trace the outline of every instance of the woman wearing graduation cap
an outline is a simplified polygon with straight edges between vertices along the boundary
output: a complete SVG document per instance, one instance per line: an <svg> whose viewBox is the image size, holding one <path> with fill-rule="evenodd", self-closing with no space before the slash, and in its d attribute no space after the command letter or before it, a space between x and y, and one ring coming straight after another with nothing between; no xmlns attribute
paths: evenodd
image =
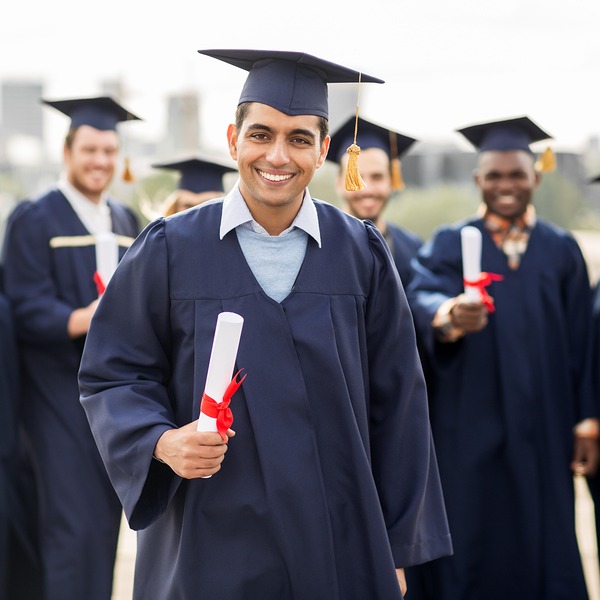
<svg viewBox="0 0 600 600"><path fill-rule="evenodd" d="M175 170L181 174L176 189L167 199L161 214L168 216L195 206L213 198L222 197L224 191L223 178L226 173L235 172L235 168L224 163L198 156L194 156L179 161L153 164L153 168Z"/></svg>
<svg viewBox="0 0 600 600"><path fill-rule="evenodd" d="M340 165L336 188L339 195L343 198L346 212L360 219L367 219L373 222L383 235L389 247L404 286L408 285L412 276L410 262L423 242L414 234L388 222L384 216L384 212L393 194L402 190L404 186L401 175L400 157L406 153L416 140L362 118L353 117L347 121L332 135L328 159ZM351 191L347 189L345 183L347 166L350 159L347 149L353 142L356 125L358 129L356 142L360 149L358 169L364 184L363 190Z"/></svg>
<svg viewBox="0 0 600 600"><path fill-rule="evenodd" d="M357 72L303 53L255 50L216 50L202 52L249 71L228 136L230 153L238 165L240 180L228 195L151 224L131 248L107 290L88 335L80 376L81 399L111 478L121 498L130 526L139 531L134 598L231 599L392 600L402 598L403 567L448 554L451 549L428 420L425 390L410 313L386 244L377 229L309 196L307 186L327 154L327 82L357 82ZM222 310L237 313L245 319L236 364L248 374L231 401L235 431L197 432L197 422L217 317ZM128 311L115 311L128 298ZM379 81L363 74L363 82Z"/></svg>
<svg viewBox="0 0 600 600"><path fill-rule="evenodd" d="M585 261L573 235L537 217L531 203L542 175L528 144L550 137L525 116L477 125L458 130L480 150L474 179L484 201L480 215L460 223L440 228L419 253L415 275L408 290L415 323L429 349L431 419L455 554L408 571L411 598L437 600L528 598L550 600L584 600L587 594L575 531L573 473L592 474L598 463L597 441L588 433L598 427L590 373L591 295ZM461 231L467 224L481 233L481 276L462 277ZM467 286L479 290L479 299L473 300L462 291Z"/></svg>
<svg viewBox="0 0 600 600"><path fill-rule="evenodd" d="M110 600L114 564L121 513L119 502L109 481L78 398L77 374L86 334L100 295L118 261L138 232L137 220L130 210L108 197L106 192L114 173L118 155L117 123L137 118L108 97L43 102L70 116L71 122L64 146L64 174L55 187L35 200L20 203L8 220L4 251L6 292L12 303L22 362L22 391L25 426L35 455L41 497L40 542L44 573L44 600L82 599L91 600Z"/></svg>

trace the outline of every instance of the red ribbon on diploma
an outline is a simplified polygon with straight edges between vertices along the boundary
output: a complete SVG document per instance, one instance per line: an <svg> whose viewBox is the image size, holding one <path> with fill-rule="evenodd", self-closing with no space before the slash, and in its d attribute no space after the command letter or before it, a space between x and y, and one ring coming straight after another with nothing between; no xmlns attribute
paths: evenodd
<svg viewBox="0 0 600 600"><path fill-rule="evenodd" d="M98 296L102 296L105 291L106 287L98 271L97 270L94 274L93 279L96 286Z"/></svg>
<svg viewBox="0 0 600 600"><path fill-rule="evenodd" d="M233 423L233 414L229 406L231 399L246 377L246 373L238 382L237 378L244 369L240 369L234 376L225 391L222 402L216 401L205 393L203 394L200 408L201 412L208 416L217 420L217 429L224 441L227 439L226 433Z"/></svg>
<svg viewBox="0 0 600 600"><path fill-rule="evenodd" d="M464 279L463 281L465 286L473 287L479 289L482 303L485 305L489 313L492 313L496 310L492 299L485 288L490 285L494 281L499 281L503 280L503 276L498 274L485 272L481 272L478 280L471 281Z"/></svg>

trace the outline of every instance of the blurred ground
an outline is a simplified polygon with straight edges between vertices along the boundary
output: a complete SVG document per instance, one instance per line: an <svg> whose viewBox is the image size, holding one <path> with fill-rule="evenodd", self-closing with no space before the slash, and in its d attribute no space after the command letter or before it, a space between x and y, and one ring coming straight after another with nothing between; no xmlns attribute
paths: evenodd
<svg viewBox="0 0 600 600"><path fill-rule="evenodd" d="M136 551L136 534L128 526L124 517L122 519L117 558L115 569L115 579L114 579L112 600L131 600L132 598L134 567Z"/></svg>
<svg viewBox="0 0 600 600"><path fill-rule="evenodd" d="M583 477L575 477L576 503L576 526L580 549L590 600L600 600L600 577L599 570L598 553L595 530L594 507L588 491L587 485Z"/></svg>
<svg viewBox="0 0 600 600"><path fill-rule="evenodd" d="M573 233L581 248L587 263L591 281L596 282L600 277L600 232L579 230L573 232Z"/></svg>

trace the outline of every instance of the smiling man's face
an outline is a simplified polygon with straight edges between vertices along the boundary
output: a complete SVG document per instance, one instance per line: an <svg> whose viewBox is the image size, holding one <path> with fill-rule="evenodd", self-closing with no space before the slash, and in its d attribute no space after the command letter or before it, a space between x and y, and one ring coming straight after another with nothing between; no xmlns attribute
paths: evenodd
<svg viewBox="0 0 600 600"><path fill-rule="evenodd" d="M475 181L482 193L482 198L490 212L508 219L513 219L521 215L525 212L540 181L540 175L534 170L533 156L522 150L513 151L485 151L480 155L478 167L475 176Z"/></svg>
<svg viewBox="0 0 600 600"><path fill-rule="evenodd" d="M229 126L228 135L230 153L233 159L237 161L240 178L240 190L251 211L255 205L260 205L264 208L280 208L287 205L301 205L305 189L313 177L315 172L324 162L329 145L329 136L320 142L319 117L311 115L289 116L267 105L256 103L251 103L239 132L234 125Z"/></svg>

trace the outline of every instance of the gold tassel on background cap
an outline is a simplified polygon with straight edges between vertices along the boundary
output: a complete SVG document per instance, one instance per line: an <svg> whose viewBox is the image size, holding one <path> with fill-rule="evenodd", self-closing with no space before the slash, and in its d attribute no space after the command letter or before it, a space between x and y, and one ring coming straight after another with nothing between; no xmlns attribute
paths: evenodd
<svg viewBox="0 0 600 600"><path fill-rule="evenodd" d="M130 165L130 161L128 157L125 157L124 162L124 170L122 174L122 180L125 182L131 183L135 181L135 179L131 170Z"/></svg>
<svg viewBox="0 0 600 600"><path fill-rule="evenodd" d="M123 147L124 163L124 169L121 177L124 182L128 183L132 183L136 180L131 169L130 160L128 155L127 142L127 133L125 133L123 137L124 141ZM130 115L131 114L127 113L126 123L130 120Z"/></svg>
<svg viewBox="0 0 600 600"><path fill-rule="evenodd" d="M358 156L360 152L360 147L356 144L358 123L358 118L360 91L361 74L359 72L358 87L358 94L356 110L354 137L354 142L348 147L346 151L349 155L346 171L345 184L345 189L348 191L359 191L364 189L365 185L359 172L358 167Z"/></svg>
<svg viewBox="0 0 600 600"><path fill-rule="evenodd" d="M543 173L553 172L556 168L556 158L554 153L549 146L542 154L536 162L535 167L536 171Z"/></svg>
<svg viewBox="0 0 600 600"><path fill-rule="evenodd" d="M404 189L405 185L402 177L401 164L398 154L397 141L396 134L390 130L389 135L390 146L391 164L391 183L393 191L400 191Z"/></svg>
<svg viewBox="0 0 600 600"><path fill-rule="evenodd" d="M400 159L396 157L391 162L391 182L393 191L399 191L403 190L405 186L401 170L401 164Z"/></svg>

